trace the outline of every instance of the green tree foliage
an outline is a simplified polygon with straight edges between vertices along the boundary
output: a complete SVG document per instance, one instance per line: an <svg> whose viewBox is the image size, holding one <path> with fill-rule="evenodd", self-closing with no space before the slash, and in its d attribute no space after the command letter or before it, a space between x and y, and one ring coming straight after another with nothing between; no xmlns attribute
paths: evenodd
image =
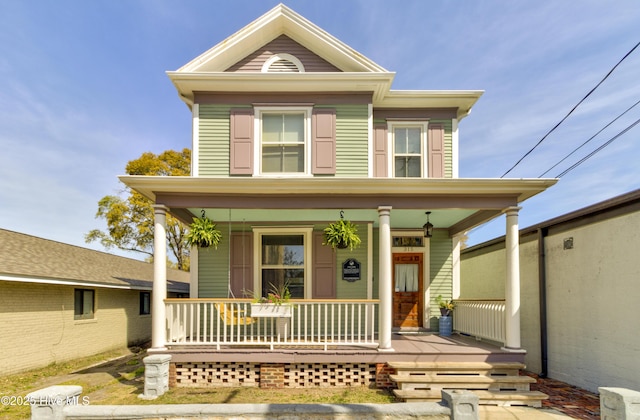
<svg viewBox="0 0 640 420"><path fill-rule="evenodd" d="M152 202L133 190L126 188L124 193L129 194L125 197L110 195L106 196L99 200L96 218L106 219L107 227L106 231L95 229L89 232L84 238L87 243L98 241L107 249L115 247L122 250L138 252L153 257L154 219ZM125 169L128 175L173 176L186 176L190 175L191 151L185 147L181 152L168 150L158 155L150 152L145 152L137 159L128 162ZM188 228L172 216L167 215L167 241L169 250L175 259L177 268L183 270L189 270L189 248L186 244L185 237Z"/></svg>

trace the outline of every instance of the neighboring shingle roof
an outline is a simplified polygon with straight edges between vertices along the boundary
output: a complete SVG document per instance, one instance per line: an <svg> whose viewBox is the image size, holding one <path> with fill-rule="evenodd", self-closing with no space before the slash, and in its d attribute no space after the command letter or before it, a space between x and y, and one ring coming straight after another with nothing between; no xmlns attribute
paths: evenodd
<svg viewBox="0 0 640 420"><path fill-rule="evenodd" d="M43 282L54 281L76 283L92 283L96 286L151 290L153 278L153 265L145 262L28 235L7 230L0 228L0 278L10 276L12 280L37 281ZM168 268L167 273L167 289L172 292L189 293L189 273Z"/></svg>

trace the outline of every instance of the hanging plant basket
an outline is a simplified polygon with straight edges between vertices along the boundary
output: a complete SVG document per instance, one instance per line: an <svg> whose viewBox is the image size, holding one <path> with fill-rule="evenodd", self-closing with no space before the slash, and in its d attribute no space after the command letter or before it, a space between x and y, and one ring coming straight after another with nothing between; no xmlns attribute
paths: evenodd
<svg viewBox="0 0 640 420"><path fill-rule="evenodd" d="M222 235L220 231L216 229L216 224L212 221L204 216L204 210L202 218L193 217L193 222L189 227L189 231L186 236L186 243L190 246L195 245L204 248L213 247L216 249L222 237Z"/></svg>
<svg viewBox="0 0 640 420"><path fill-rule="evenodd" d="M361 239L357 232L357 226L349 221L343 219L343 213L342 211L340 219L335 222L328 225L324 230L324 238L323 245L331 246L334 249L344 249L348 248L352 250L358 247L361 243Z"/></svg>

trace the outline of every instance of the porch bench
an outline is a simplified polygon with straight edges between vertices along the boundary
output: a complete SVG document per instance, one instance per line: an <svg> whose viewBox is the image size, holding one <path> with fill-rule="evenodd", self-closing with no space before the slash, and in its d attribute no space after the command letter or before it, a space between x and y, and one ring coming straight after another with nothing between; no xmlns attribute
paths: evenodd
<svg viewBox="0 0 640 420"><path fill-rule="evenodd" d="M468 390L478 396L480 405L486 405L509 406L515 405L520 406L528 406L538 408L542 406L542 401L548 399L548 395L538 391L501 391L479 390ZM441 390L394 390L394 395L401 400L405 402L435 402L441 399Z"/></svg>

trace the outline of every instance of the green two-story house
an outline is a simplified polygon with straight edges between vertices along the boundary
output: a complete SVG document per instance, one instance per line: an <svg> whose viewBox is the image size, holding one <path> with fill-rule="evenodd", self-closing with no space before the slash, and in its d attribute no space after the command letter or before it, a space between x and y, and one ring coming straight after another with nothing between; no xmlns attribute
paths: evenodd
<svg viewBox="0 0 640 420"><path fill-rule="evenodd" d="M509 253L505 347L519 349L518 303L517 220L520 203L556 183L551 179L466 179L458 177L459 127L483 91L446 91L392 90L393 74L281 4L177 70L166 73L193 116L192 173L189 177L121 176L123 182L155 202L155 277L153 300L154 331L152 347L158 351L181 345L211 346L212 352L228 345L328 345L366 345L381 351L393 351L392 336L395 331L437 331L439 312L435 297L457 298L459 245L465 232L506 212L508 236L517 242ZM216 249L191 249L191 299L180 302L165 300L166 262L165 215L169 213L187 223L203 215L215 222L223 237ZM287 281L294 303L283 330L252 313L249 295L259 296ZM323 229L341 218L356 224L362 244L353 250L324 246Z"/></svg>

